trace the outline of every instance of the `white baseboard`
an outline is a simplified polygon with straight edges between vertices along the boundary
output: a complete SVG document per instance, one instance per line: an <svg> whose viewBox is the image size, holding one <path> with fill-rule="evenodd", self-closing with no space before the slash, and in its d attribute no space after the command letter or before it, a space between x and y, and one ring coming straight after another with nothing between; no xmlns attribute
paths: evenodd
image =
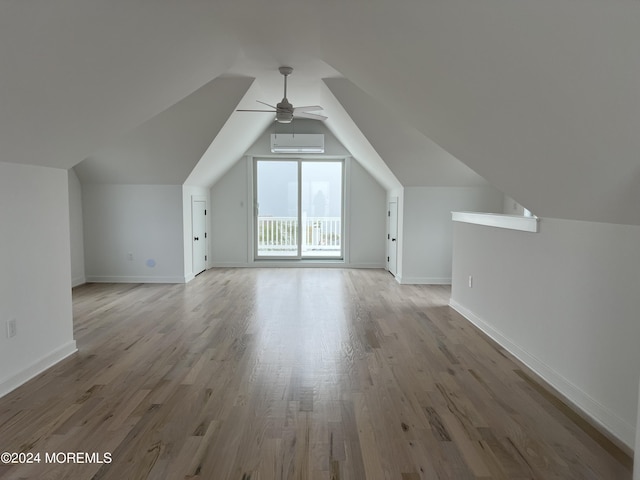
<svg viewBox="0 0 640 480"><path fill-rule="evenodd" d="M250 266L248 263L244 262L213 262L209 268L245 268Z"/></svg>
<svg viewBox="0 0 640 480"><path fill-rule="evenodd" d="M72 279L72 288L79 286L87 282L84 276L80 276L82 277L77 277Z"/></svg>
<svg viewBox="0 0 640 480"><path fill-rule="evenodd" d="M185 275L184 280L183 278L183 283L185 283L185 284L189 282L195 278L195 276L192 272L191 274Z"/></svg>
<svg viewBox="0 0 640 480"><path fill-rule="evenodd" d="M268 260L257 260L247 265L248 267L259 268L350 268L351 266L346 264L343 260L326 260L322 261L312 260L296 260L292 261L282 260Z"/></svg>
<svg viewBox="0 0 640 480"><path fill-rule="evenodd" d="M17 373L1 381L0 382L0 397L2 397L31 379L77 351L76 342L73 340L51 352Z"/></svg>
<svg viewBox="0 0 640 480"><path fill-rule="evenodd" d="M450 298L449 305L464 317L508 351L566 398L574 407L582 412L603 429L633 452L636 432L635 426L619 417L615 412L600 403L540 359L532 355L494 328L487 322L462 305Z"/></svg>
<svg viewBox="0 0 640 480"><path fill-rule="evenodd" d="M453 282L451 278L429 277L412 277L400 276L396 278L399 283L408 285L412 284L416 285L418 284L433 285L449 285Z"/></svg>
<svg viewBox="0 0 640 480"><path fill-rule="evenodd" d="M87 276L85 280L89 283L157 283L180 284L185 283L185 276Z"/></svg>
<svg viewBox="0 0 640 480"><path fill-rule="evenodd" d="M295 260L275 260L266 259L262 260L257 260L249 263L233 262L217 262L213 263L211 268L302 268L314 267L315 268L340 268L385 269L384 263L346 263L342 260L326 260L314 261L313 259Z"/></svg>
<svg viewBox="0 0 640 480"><path fill-rule="evenodd" d="M365 269L385 269L386 271L386 267L384 263L350 263L352 264L344 265L346 268Z"/></svg>

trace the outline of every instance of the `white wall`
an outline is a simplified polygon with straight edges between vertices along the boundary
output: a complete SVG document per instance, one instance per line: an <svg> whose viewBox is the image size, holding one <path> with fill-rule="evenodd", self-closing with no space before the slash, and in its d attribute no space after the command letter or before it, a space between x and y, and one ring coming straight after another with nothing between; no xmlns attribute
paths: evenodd
<svg viewBox="0 0 640 480"><path fill-rule="evenodd" d="M322 122L301 119L296 121L291 125L275 125L264 132L247 152L247 156L235 164L211 189L211 257L213 266L246 266L254 264L251 238L252 232L252 156L274 157L270 150L270 133L290 133L294 128L297 133L323 133L325 137L325 156L339 156L348 157L349 153ZM385 263L386 235L385 204L386 192L374 178L354 159L347 158L345 171L346 175L348 201L346 205L345 220L350 223L346 226L349 232L349 240L346 246L343 266L384 268ZM285 265L294 265L290 261ZM317 154L314 158L323 157ZM271 266L278 262L270 262Z"/></svg>
<svg viewBox="0 0 640 480"><path fill-rule="evenodd" d="M77 350L73 339L69 226L69 202L68 175L66 170L0 163L0 396ZM6 322L15 318L17 325L17 335L9 340L6 336Z"/></svg>
<svg viewBox="0 0 640 480"><path fill-rule="evenodd" d="M210 238L211 266L246 266L250 259L248 252L249 220L250 208L248 202L248 178L249 172L248 167L249 163L246 158L242 158L210 189L211 201L211 233Z"/></svg>
<svg viewBox="0 0 640 480"><path fill-rule="evenodd" d="M209 209L210 202L208 189L201 187L184 185L182 188L182 207L183 229L184 259L184 279L185 283L194 278L193 266L192 213L192 201L193 197L202 198L206 201L207 209ZM206 265L208 269L210 255L209 250L209 238L200 239L205 242L207 246L207 258ZM207 210L207 233L211 232L209 221L210 216Z"/></svg>
<svg viewBox="0 0 640 480"><path fill-rule="evenodd" d="M509 215L529 216L530 217L534 215L533 213L528 210L522 205L520 204L511 197L505 194L503 202L503 209L502 213Z"/></svg>
<svg viewBox="0 0 640 480"><path fill-rule="evenodd" d="M402 251L402 271L396 277L401 284L451 284L451 273L453 230L451 219L451 211L469 211L498 213L502 211L503 194L492 187L405 187L403 205L403 227L401 231Z"/></svg>
<svg viewBox="0 0 640 480"><path fill-rule="evenodd" d="M74 169L68 169L69 201L70 235L71 263L72 285L74 287L85 283L83 224L82 211L82 191L80 183Z"/></svg>
<svg viewBox="0 0 640 480"><path fill-rule="evenodd" d="M351 267L385 268L386 248L386 191L356 160L348 159L349 170L349 199L347 203L349 224L349 235L348 262Z"/></svg>
<svg viewBox="0 0 640 480"><path fill-rule="evenodd" d="M249 240L252 220L250 175L252 166L252 157L247 157L235 164L211 189L211 257L213 266L248 266L253 264L252 244ZM384 268L385 254L385 191L369 173L353 159L347 158L349 165L346 169L350 202L347 206L346 218L350 219L349 232L349 242L343 266ZM265 265L267 261L261 261L259 265ZM296 266L289 261L286 265ZM268 262L273 266L278 262Z"/></svg>
<svg viewBox="0 0 640 480"><path fill-rule="evenodd" d="M85 236L85 265L87 281L178 283L184 282L183 215L183 199L182 186L144 185L108 185L84 184L83 189L83 217ZM133 257L132 261L127 258L130 252Z"/></svg>
<svg viewBox="0 0 640 480"><path fill-rule="evenodd" d="M640 332L638 287L640 283L640 227L551 219L540 219L540 233L527 233L455 222L453 270L452 305L527 364L569 399L631 448L634 444L640 363ZM473 275L473 288L468 287L468 275Z"/></svg>
<svg viewBox="0 0 640 480"><path fill-rule="evenodd" d="M511 197L505 194L503 204L503 209L502 213L510 215L524 215L524 207L517 202Z"/></svg>

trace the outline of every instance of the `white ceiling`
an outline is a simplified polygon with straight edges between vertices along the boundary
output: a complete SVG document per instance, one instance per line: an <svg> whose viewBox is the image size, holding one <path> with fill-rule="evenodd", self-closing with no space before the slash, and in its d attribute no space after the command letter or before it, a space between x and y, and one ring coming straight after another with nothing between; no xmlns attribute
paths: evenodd
<svg viewBox="0 0 640 480"><path fill-rule="evenodd" d="M409 122L396 112L388 110L375 99L361 90L348 80L343 78L325 79L326 85L344 108L349 112L350 116L371 145L386 163L403 186L486 186L487 182L467 166L432 141L422 133L417 131Z"/></svg>
<svg viewBox="0 0 640 480"><path fill-rule="evenodd" d="M324 102L335 107L327 125L355 156L385 178L386 185L420 183L456 184L479 181L474 171L539 215L584 220L640 224L640 10L638 0L538 0L529 3L510 0L415 0L376 1L258 0L170 2L75 0L35 0L0 4L0 161L69 168L87 157L115 147L144 124L219 77L256 79L254 88L271 104L283 96L277 65L293 65L289 97L295 105ZM197 135L197 144L207 144L210 164L227 155L225 146L246 133L248 147L265 121L249 114L245 119L232 114L209 140ZM235 92L245 91L240 106L254 105L243 83ZM352 130L355 140L346 140L337 129Z"/></svg>
<svg viewBox="0 0 640 480"><path fill-rule="evenodd" d="M158 184L163 185L182 184L194 169L210 146L212 138L219 136L228 118L254 81L246 77L218 77L158 115L132 130L106 148L101 149L77 165L75 169L82 183L143 184Z"/></svg>

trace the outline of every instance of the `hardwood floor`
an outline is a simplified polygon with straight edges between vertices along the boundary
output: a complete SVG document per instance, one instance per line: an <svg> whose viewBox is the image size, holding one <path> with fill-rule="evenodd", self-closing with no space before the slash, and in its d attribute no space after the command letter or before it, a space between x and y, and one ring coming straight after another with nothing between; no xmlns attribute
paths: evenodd
<svg viewBox="0 0 640 480"><path fill-rule="evenodd" d="M630 459L589 429L528 375L525 369L447 306L450 290L444 286L400 286L384 271L325 269L217 269L206 272L187 285L85 285L74 290L75 333L79 352L0 400L0 450L41 454L41 464L0 465L0 479L216 479L259 480L284 479L451 479L630 480ZM46 453L81 452L100 454L89 463L44 463Z"/></svg>

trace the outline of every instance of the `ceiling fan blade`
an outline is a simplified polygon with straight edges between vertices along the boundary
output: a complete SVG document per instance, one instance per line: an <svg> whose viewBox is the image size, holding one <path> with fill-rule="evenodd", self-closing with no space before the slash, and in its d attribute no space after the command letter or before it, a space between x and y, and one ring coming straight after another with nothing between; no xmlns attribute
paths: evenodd
<svg viewBox="0 0 640 480"><path fill-rule="evenodd" d="M278 108L274 106L258 100L256 100L257 102L270 107L274 109L276 109Z"/></svg>
<svg viewBox="0 0 640 480"><path fill-rule="evenodd" d="M307 106L295 107L294 109L294 113L299 112L306 112L324 110L321 106L316 105L314 106Z"/></svg>
<svg viewBox="0 0 640 480"><path fill-rule="evenodd" d="M276 111L268 110L256 110L240 109L235 110L238 112L263 112L272 113L276 113Z"/></svg>
<svg viewBox="0 0 640 480"><path fill-rule="evenodd" d="M329 117L325 116L311 113L303 112L296 112L295 111L294 116L300 118L306 118L318 120L325 120Z"/></svg>

